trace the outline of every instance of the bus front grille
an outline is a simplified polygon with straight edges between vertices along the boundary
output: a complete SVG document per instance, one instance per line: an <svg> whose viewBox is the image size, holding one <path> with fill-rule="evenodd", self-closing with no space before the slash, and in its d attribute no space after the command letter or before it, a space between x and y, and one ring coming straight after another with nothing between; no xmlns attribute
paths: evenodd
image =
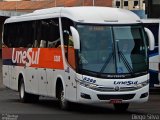
<svg viewBox="0 0 160 120"><path fill-rule="evenodd" d="M96 87L98 88L94 88L94 90L102 92L117 92L114 87ZM121 92L126 91L133 91L138 89L140 88L134 87L120 87L118 91L120 92L123 91Z"/></svg>
<svg viewBox="0 0 160 120"><path fill-rule="evenodd" d="M105 100L118 99L127 100L131 99L136 95L134 94L124 94L118 95L120 94L114 95L109 95L101 94L97 94L97 97L101 100Z"/></svg>

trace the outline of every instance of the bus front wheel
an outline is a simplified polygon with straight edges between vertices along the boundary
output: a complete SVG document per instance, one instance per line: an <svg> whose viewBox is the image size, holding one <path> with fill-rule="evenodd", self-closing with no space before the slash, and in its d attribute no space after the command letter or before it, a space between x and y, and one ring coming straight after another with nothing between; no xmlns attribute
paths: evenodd
<svg viewBox="0 0 160 120"><path fill-rule="evenodd" d="M61 87L59 91L58 100L59 100L60 108L64 110L68 110L69 108L69 101L66 100L64 94L64 90L62 86Z"/></svg>

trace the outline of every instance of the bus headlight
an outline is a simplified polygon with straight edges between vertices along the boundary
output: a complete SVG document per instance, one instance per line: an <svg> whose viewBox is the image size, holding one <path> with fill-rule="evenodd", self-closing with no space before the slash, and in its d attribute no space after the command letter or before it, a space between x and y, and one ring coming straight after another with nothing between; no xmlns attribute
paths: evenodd
<svg viewBox="0 0 160 120"><path fill-rule="evenodd" d="M149 80L142 82L134 86L134 87L141 88L149 84Z"/></svg>
<svg viewBox="0 0 160 120"><path fill-rule="evenodd" d="M87 82L83 81L80 81L80 85L81 85L88 88L93 89L95 89L98 85Z"/></svg>
<svg viewBox="0 0 160 120"><path fill-rule="evenodd" d="M97 88L98 85L88 82L82 80L76 79L77 83L78 81L80 85L88 88L93 89Z"/></svg>

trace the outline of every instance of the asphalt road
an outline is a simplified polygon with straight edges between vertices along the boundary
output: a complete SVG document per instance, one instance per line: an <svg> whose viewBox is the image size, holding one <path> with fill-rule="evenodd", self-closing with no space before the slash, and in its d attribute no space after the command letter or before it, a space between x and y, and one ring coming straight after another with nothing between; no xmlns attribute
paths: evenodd
<svg viewBox="0 0 160 120"><path fill-rule="evenodd" d="M75 120L73 119L80 120L101 120L99 119L108 120L121 120L119 119L128 120L160 120L160 95L150 95L150 99L147 103L137 104L131 104L127 112L123 113L119 113L114 111L113 106L109 104L106 104L106 106L92 106L77 104L72 105L72 110L66 111L60 110L58 106L58 102L57 101L50 98L47 98L41 97L39 102L35 103L21 103L19 100L19 96L17 92L10 90L6 88L0 88L0 119L5 120L31 120L35 119L40 120L63 120L70 119Z"/></svg>

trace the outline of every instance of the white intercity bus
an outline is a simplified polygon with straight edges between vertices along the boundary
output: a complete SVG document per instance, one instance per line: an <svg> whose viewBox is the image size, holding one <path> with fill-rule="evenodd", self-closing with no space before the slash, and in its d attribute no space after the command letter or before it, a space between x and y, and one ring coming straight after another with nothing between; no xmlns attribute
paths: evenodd
<svg viewBox="0 0 160 120"><path fill-rule="evenodd" d="M154 48L154 38L152 32L148 29L143 27L142 23L139 17L130 11L121 9L104 7L58 7L49 9L37 10L32 13L20 16L12 17L6 20L4 25L3 46L3 81L5 86L14 90L19 91L20 100L23 102L37 101L40 96L47 96L57 98L62 109L66 109L69 107L69 103L75 102L89 104L104 104L109 103L113 104L116 110L120 110L122 111L127 110L129 103L138 102L147 102L149 95L149 75L148 71L149 67L148 56L148 49L153 50Z"/></svg>
<svg viewBox="0 0 160 120"><path fill-rule="evenodd" d="M151 51L149 51L149 65L150 81L150 88L153 89L160 89L160 19L153 19L149 18L151 19L142 19L143 25L145 27L149 29L150 29L154 36L155 40L155 49Z"/></svg>

